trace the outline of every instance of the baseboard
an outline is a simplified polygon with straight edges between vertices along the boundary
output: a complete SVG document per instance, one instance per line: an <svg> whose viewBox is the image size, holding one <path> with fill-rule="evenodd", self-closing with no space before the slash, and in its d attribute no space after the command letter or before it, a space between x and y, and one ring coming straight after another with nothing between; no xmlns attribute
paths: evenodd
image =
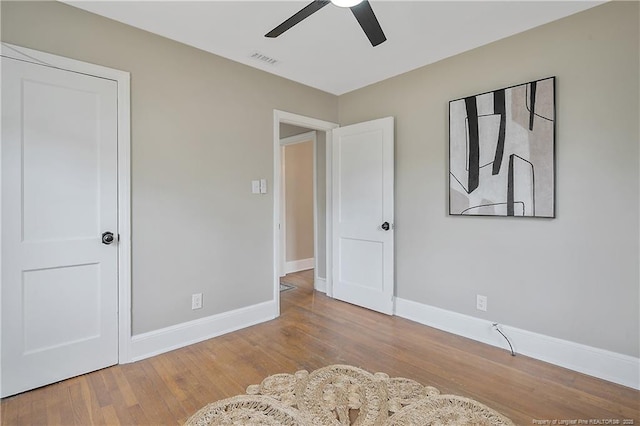
<svg viewBox="0 0 640 426"><path fill-rule="evenodd" d="M133 362L173 350L244 328L276 318L273 312L277 312L276 302L270 301L235 310L207 317L133 336L131 343L131 361Z"/></svg>
<svg viewBox="0 0 640 426"><path fill-rule="evenodd" d="M326 278L315 277L314 289L319 292L326 293L326 291L327 283Z"/></svg>
<svg viewBox="0 0 640 426"><path fill-rule="evenodd" d="M636 389L640 389L640 359L617 353L504 325L500 325L500 329L509 337L517 353L602 379ZM445 331L498 347L509 349L506 340L495 331L490 321L485 320L404 299L396 298L396 315L408 319Z"/></svg>
<svg viewBox="0 0 640 426"><path fill-rule="evenodd" d="M307 259L303 259L292 261L287 261L285 264L285 273L291 273L311 269L313 269L315 265L314 258L309 258Z"/></svg>

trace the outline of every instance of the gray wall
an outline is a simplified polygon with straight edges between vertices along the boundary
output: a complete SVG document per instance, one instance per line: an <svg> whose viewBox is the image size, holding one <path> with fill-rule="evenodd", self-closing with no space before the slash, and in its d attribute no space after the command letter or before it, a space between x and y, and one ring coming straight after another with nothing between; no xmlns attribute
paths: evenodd
<svg viewBox="0 0 640 426"><path fill-rule="evenodd" d="M329 121L337 121L337 97L80 10L57 2L10 2L2 1L2 41L131 72L132 167L132 260L133 333L137 334L270 300L273 294L272 196L251 195L251 179L273 177L273 109L291 111ZM204 309L195 311L190 308L191 293L203 292Z"/></svg>
<svg viewBox="0 0 640 426"><path fill-rule="evenodd" d="M639 10L637 2L613 2L339 97L340 121L343 125L386 116L396 117L396 279L398 297L564 339L637 357L639 353L639 64ZM557 186L557 219L541 219L448 217L448 101L549 76L557 76ZM476 294L488 295L488 311L484 313L475 309Z"/></svg>
<svg viewBox="0 0 640 426"><path fill-rule="evenodd" d="M311 129L301 127L284 123L281 123L279 127L279 131L281 139L309 132Z"/></svg>
<svg viewBox="0 0 640 426"><path fill-rule="evenodd" d="M55 2L1 2L3 41L132 72L133 325L135 334L269 300L272 292L272 196L250 195L250 180L273 177L272 112L274 108L344 124L392 115L396 117L396 276L398 297L629 355L639 356L639 258L638 5L635 1L610 3L340 97L336 97ZM447 217L447 101L552 75L557 76L557 219L551 220ZM190 294L203 291L204 310L190 311ZM488 295L488 313L475 311L475 294Z"/></svg>

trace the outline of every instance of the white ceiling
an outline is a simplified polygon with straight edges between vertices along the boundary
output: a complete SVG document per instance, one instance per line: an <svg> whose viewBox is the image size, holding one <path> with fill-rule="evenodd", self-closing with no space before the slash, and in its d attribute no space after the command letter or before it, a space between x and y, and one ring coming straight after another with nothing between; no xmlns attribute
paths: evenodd
<svg viewBox="0 0 640 426"><path fill-rule="evenodd" d="M277 38L271 39L263 37L266 33L306 5L311 1L128 1L62 0L69 4L236 61L336 95L342 94L572 14L603 3L604 1L558 0L536 1L406 1L402 0L388 1L369 0L388 40L377 47L372 47L350 10L328 5ZM274 66L250 57L256 52L278 60Z"/></svg>

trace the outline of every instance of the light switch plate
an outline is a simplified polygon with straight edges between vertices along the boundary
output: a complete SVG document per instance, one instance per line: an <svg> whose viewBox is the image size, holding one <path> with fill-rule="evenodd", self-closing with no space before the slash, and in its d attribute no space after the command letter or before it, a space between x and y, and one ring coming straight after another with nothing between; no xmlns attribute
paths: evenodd
<svg viewBox="0 0 640 426"><path fill-rule="evenodd" d="M261 187L260 182L259 180L252 180L252 193L255 194L259 194L260 192Z"/></svg>

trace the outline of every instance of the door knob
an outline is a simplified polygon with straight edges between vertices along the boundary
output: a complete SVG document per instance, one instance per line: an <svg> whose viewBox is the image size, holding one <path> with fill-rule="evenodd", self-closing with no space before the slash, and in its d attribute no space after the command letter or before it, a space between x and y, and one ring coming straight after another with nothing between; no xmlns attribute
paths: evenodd
<svg viewBox="0 0 640 426"><path fill-rule="evenodd" d="M390 229L390 225L389 223L385 221L381 226L381 227L384 231L388 231Z"/></svg>
<svg viewBox="0 0 640 426"><path fill-rule="evenodd" d="M113 243L114 239L114 234L111 232L107 231L102 234L102 243L106 245L109 245Z"/></svg>

